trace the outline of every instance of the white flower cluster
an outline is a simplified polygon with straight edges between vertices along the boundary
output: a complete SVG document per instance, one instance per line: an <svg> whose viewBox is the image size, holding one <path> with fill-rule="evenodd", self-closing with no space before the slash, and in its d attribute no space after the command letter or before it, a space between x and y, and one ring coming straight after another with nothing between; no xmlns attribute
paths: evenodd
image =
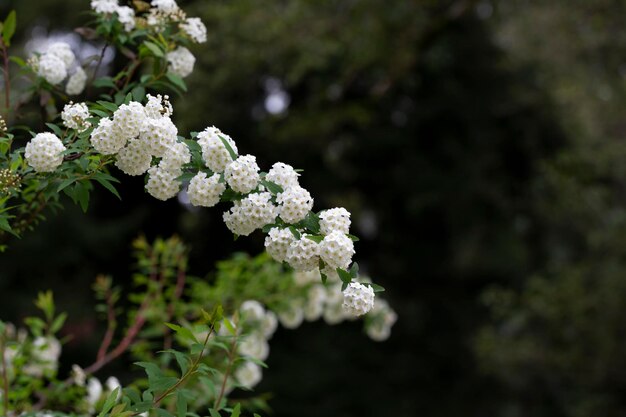
<svg viewBox="0 0 626 417"><path fill-rule="evenodd" d="M168 71L183 78L189 76L193 71L193 69L196 59L190 51L186 47L180 46L174 50L167 53L166 58L169 64Z"/></svg>
<svg viewBox="0 0 626 417"><path fill-rule="evenodd" d="M292 232L288 229L283 229L275 227L270 229L265 240L265 246L266 250L271 257L279 262L283 262L287 260L287 254L291 243L295 241L295 238Z"/></svg>
<svg viewBox="0 0 626 417"><path fill-rule="evenodd" d="M75 64L76 59L70 45L64 42L55 42L48 47L45 53L31 60L34 69L40 77L44 78L49 83L53 85L57 85L61 83L72 73L66 85L66 94L75 95L79 94L83 91L87 77L83 69Z"/></svg>
<svg viewBox="0 0 626 417"><path fill-rule="evenodd" d="M111 15L115 14L120 22L124 25L124 30L128 32L134 29L136 25L135 18L135 12L131 7L119 5L118 0L91 0L91 8L97 13Z"/></svg>
<svg viewBox="0 0 626 417"><path fill-rule="evenodd" d="M350 218L350 213L344 208L333 208L321 212L319 216L320 218L320 232L324 235L328 235L334 231L338 231L348 235L351 223Z"/></svg>
<svg viewBox="0 0 626 417"><path fill-rule="evenodd" d="M307 190L299 186L295 186L286 189L277 196L277 202L281 204L280 216L283 221L293 224L303 220L313 206L313 199Z"/></svg>
<svg viewBox="0 0 626 417"><path fill-rule="evenodd" d="M194 17L192 18L188 18L180 24L180 27L185 34L193 41L197 43L202 43L206 42L207 38L207 31L206 27L200 18Z"/></svg>
<svg viewBox="0 0 626 417"><path fill-rule="evenodd" d="M187 189L187 194L191 204L195 206L210 207L215 206L219 201L221 195L227 187L222 183L219 182L220 178L219 174L215 174L209 177L204 172L200 172L191 179Z"/></svg>
<svg viewBox="0 0 626 417"><path fill-rule="evenodd" d="M61 116L64 126L69 128L74 129L80 132L85 130L91 126L87 120L90 116L88 106L84 103L76 103L70 102L64 106Z"/></svg>
<svg viewBox="0 0 626 417"><path fill-rule="evenodd" d="M228 228L236 235L247 236L255 230L273 222L277 214L277 207L271 201L271 194L267 192L250 194L246 198L236 201L231 209L223 214L223 219Z"/></svg>
<svg viewBox="0 0 626 417"><path fill-rule="evenodd" d="M375 341L383 341L389 338L391 332L391 328L397 320L397 315L390 307L386 300L377 299L373 309L368 314L366 320L366 325L365 329L368 336Z"/></svg>
<svg viewBox="0 0 626 417"><path fill-rule="evenodd" d="M218 129L212 126L199 133L197 137L197 143L201 146L203 159L207 167L216 173L222 173L233 160L221 139L222 138L227 142L236 155L238 150L234 140L227 135L223 133Z"/></svg>
<svg viewBox="0 0 626 417"><path fill-rule="evenodd" d="M272 167L266 175L265 179L278 185L284 190L299 186L298 180L299 174L295 171L293 167L287 164L280 162L276 162Z"/></svg>
<svg viewBox="0 0 626 417"><path fill-rule="evenodd" d="M271 311L265 309L257 300L247 300L241 304L239 311L243 322L243 328L248 330L237 348L240 355L262 361L266 360L269 355L270 350L268 341L274 333L277 327L278 321L276 315ZM239 384L250 389L261 381L262 375L261 367L255 363L246 360L234 373L235 378Z"/></svg>
<svg viewBox="0 0 626 417"><path fill-rule="evenodd" d="M254 190L258 185L260 178L259 173L260 169L256 162L256 157L249 155L244 155L239 157L225 168L224 173L225 180L234 191L245 194Z"/></svg>
<svg viewBox="0 0 626 417"><path fill-rule="evenodd" d="M351 282L343 292L343 308L355 316L359 316L368 313L374 306L374 300L375 296L373 290L370 286L355 282Z"/></svg>
<svg viewBox="0 0 626 417"><path fill-rule="evenodd" d="M62 154L66 149L61 140L55 135L49 132L46 132L38 134L27 143L25 150L25 158L27 163L37 172L51 172L61 165L63 158Z"/></svg>

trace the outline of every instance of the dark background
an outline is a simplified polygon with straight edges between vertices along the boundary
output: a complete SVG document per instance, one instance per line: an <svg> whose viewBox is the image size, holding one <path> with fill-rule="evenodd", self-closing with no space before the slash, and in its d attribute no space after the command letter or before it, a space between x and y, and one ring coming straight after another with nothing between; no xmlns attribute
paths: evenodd
<svg viewBox="0 0 626 417"><path fill-rule="evenodd" d="M379 344L366 338L357 322L329 327L322 322L305 324L296 331L279 330L271 344L270 366L258 391L274 393L271 403L275 416L598 416L626 416L626 324L626 229L624 116L626 61L625 2L604 0L505 1L259 0L179 1L189 16L200 16L208 27L209 41L192 49L198 60L188 81L189 93L174 100L174 119L182 135L214 124L233 137L242 152L256 154L263 169L280 160L304 170L301 182L315 198L315 210L342 205L352 212L359 264L380 284L399 318L388 341ZM234 242L217 209L190 212L175 201L157 204L143 191L143 179L123 177L122 203L102 190L93 196L88 215L69 205L0 256L0 317L16 321L30 312L36 291L53 287L58 303L71 314L67 330L75 335L62 358L69 363L88 363L103 329L96 320L90 284L97 273L111 273L121 282L129 279L130 241L142 231L150 238L178 233L191 245L191 270L200 276L211 271L215 261L241 250L256 254L263 250L261 234ZM16 7L19 21L18 48L36 34L60 34L84 23L88 1L19 0L0 3L3 14ZM289 106L280 114L270 114L264 102L275 89L289 96Z"/></svg>

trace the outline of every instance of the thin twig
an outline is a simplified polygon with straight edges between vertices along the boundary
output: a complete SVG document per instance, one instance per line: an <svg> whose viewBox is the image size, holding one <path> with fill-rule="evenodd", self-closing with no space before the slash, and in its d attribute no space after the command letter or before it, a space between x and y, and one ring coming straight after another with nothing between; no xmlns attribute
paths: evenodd
<svg viewBox="0 0 626 417"><path fill-rule="evenodd" d="M8 414L9 410L9 389L7 369L6 359L5 355L6 343L6 333L3 333L0 337L0 358L2 366L3 400L5 414Z"/></svg>
<svg viewBox="0 0 626 417"><path fill-rule="evenodd" d="M234 356L237 344L237 337L234 335L232 345L231 343L231 348L228 354L228 363L224 377L221 387L220 392L215 402L214 409L219 411L221 402L224 395L227 381L232 369L234 362Z"/></svg>
<svg viewBox="0 0 626 417"><path fill-rule="evenodd" d="M105 356L108 349L113 338L116 326L116 321L114 309L114 305L112 297L111 289L109 287L106 292L107 314L107 329L97 354L97 360L102 360Z"/></svg>

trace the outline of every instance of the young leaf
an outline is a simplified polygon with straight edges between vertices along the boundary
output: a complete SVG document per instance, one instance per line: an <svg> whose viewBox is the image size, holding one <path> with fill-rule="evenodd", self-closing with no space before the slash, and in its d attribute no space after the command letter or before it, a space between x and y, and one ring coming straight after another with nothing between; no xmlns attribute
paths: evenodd
<svg viewBox="0 0 626 417"><path fill-rule="evenodd" d="M233 161L237 159L237 155L227 140L221 135L219 135L220 138L225 147L229 153Z"/></svg>
<svg viewBox="0 0 626 417"><path fill-rule="evenodd" d="M356 278L358 276L359 268L358 263L356 262L354 262L351 267L349 273L350 271L350 275L352 278Z"/></svg>
<svg viewBox="0 0 626 417"><path fill-rule="evenodd" d="M182 392L183 391L178 391L177 394L176 408L177 412L177 417L185 417L187 413L187 402Z"/></svg>
<svg viewBox="0 0 626 417"><path fill-rule="evenodd" d="M11 39L15 32L16 28L16 14L15 10L12 10L4 21L2 29L2 37L3 41L6 46L10 46Z"/></svg>
<svg viewBox="0 0 626 417"><path fill-rule="evenodd" d="M241 407L239 402L233 409L230 417L239 417L240 415L240 409Z"/></svg>
<svg viewBox="0 0 626 417"><path fill-rule="evenodd" d="M339 276L341 280L344 284L348 284L351 282L352 278L349 272L344 270L341 268L336 268L336 271Z"/></svg>
<svg viewBox="0 0 626 417"><path fill-rule="evenodd" d="M115 187L106 179L95 177L94 176L94 180L101 184L102 186L108 190L113 194L120 200L122 200L121 197Z"/></svg>
<svg viewBox="0 0 626 417"><path fill-rule="evenodd" d="M301 236L301 235L297 229L293 226L289 226L289 229L293 235L297 240L300 240Z"/></svg>
<svg viewBox="0 0 626 417"><path fill-rule="evenodd" d="M97 417L104 417L112 408L116 401L118 393L120 388L116 387L107 397L100 413Z"/></svg>
<svg viewBox="0 0 626 417"><path fill-rule="evenodd" d="M317 243L320 243L324 238L323 236L319 235L306 235L305 237Z"/></svg>
<svg viewBox="0 0 626 417"><path fill-rule="evenodd" d="M170 82L180 89L185 92L187 91L187 87L183 79L179 76L168 72L166 76Z"/></svg>
<svg viewBox="0 0 626 417"><path fill-rule="evenodd" d="M190 340L191 341L195 343L198 343L198 341L194 334L188 329L178 325L170 323L165 323L165 325L175 332L184 339Z"/></svg>
<svg viewBox="0 0 626 417"><path fill-rule="evenodd" d="M61 138L65 135L63 135L63 131L56 125L52 123L46 123L46 127L47 126L60 138Z"/></svg>
<svg viewBox="0 0 626 417"><path fill-rule="evenodd" d="M144 45L148 48L153 55L161 58L164 57L164 53L162 49L157 45L149 41L144 41Z"/></svg>
<svg viewBox="0 0 626 417"><path fill-rule="evenodd" d="M261 180L260 183L269 191L273 194L278 194L284 192L283 188L279 185L273 182L264 180Z"/></svg>
<svg viewBox="0 0 626 417"><path fill-rule="evenodd" d="M378 292L384 292L385 290L385 288L379 285L372 283L367 284L373 289L375 293Z"/></svg>
<svg viewBox="0 0 626 417"><path fill-rule="evenodd" d="M311 212L309 212L305 218L306 219L302 220L301 224L314 234L319 234L320 232L319 218L315 213Z"/></svg>

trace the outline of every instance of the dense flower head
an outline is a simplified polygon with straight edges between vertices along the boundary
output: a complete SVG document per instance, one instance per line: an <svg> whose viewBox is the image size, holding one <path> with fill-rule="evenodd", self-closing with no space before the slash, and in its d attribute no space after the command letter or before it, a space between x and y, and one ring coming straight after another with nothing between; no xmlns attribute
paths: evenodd
<svg viewBox="0 0 626 417"><path fill-rule="evenodd" d="M200 18L194 17L192 18L188 18L180 24L180 26L184 33L193 41L197 43L202 43L206 42L207 38L207 31L206 27Z"/></svg>
<svg viewBox="0 0 626 417"><path fill-rule="evenodd" d="M274 259L279 262L284 262L287 258L287 252L290 245L295 239L292 232L288 229L283 229L275 227L270 229L265 240L265 247L268 254Z"/></svg>
<svg viewBox="0 0 626 417"><path fill-rule="evenodd" d="M71 67L75 60L75 56L72 50L70 45L64 42L55 42L49 46L46 52L46 55L52 55L58 57L64 64L67 70Z"/></svg>
<svg viewBox="0 0 626 417"><path fill-rule="evenodd" d="M323 235L327 235L334 231L338 231L348 235L351 223L350 218L350 213L344 208L333 208L323 211L319 214L320 222L320 231Z"/></svg>
<svg viewBox="0 0 626 417"><path fill-rule="evenodd" d="M121 105L114 113L113 117L114 127L118 133L128 139L134 138L138 136L146 120L146 116L144 108L139 102L131 101L130 103Z"/></svg>
<svg viewBox="0 0 626 417"><path fill-rule="evenodd" d="M313 206L313 199L307 190L299 186L295 186L287 189L277 195L277 201L280 205L280 218L287 223L296 223L304 219Z"/></svg>
<svg viewBox="0 0 626 417"><path fill-rule="evenodd" d="M82 93L85 87L87 79L88 78L86 73L82 67L77 67L75 71L69 78L67 82L65 90L68 95L78 95Z"/></svg>
<svg viewBox="0 0 626 417"><path fill-rule="evenodd" d="M61 116L64 126L73 129L80 131L83 131L90 127L90 123L86 121L90 116L88 106L84 103L76 103L70 102L64 106Z"/></svg>
<svg viewBox="0 0 626 417"><path fill-rule="evenodd" d="M263 334L266 338L271 338L277 328L278 324L278 320L276 314L268 309L265 314L261 321L261 330Z"/></svg>
<svg viewBox="0 0 626 417"><path fill-rule="evenodd" d="M145 113L147 118L157 119L161 117L170 117L173 113L173 109L171 104L169 101L169 96L165 95L163 96L159 94L155 96L147 94L147 101L144 107Z"/></svg>
<svg viewBox="0 0 626 417"><path fill-rule="evenodd" d="M373 289L369 286L355 282L351 282L343 292L343 306L344 310L354 316L360 316L367 313L373 308L375 296Z"/></svg>
<svg viewBox="0 0 626 417"><path fill-rule="evenodd" d="M318 268L319 262L319 245L314 241L305 237L308 235L302 235L301 239L293 241L290 245L287 252L287 261L289 265L297 271L310 271Z"/></svg>
<svg viewBox="0 0 626 417"><path fill-rule="evenodd" d="M169 117L163 117L155 119L145 119L140 134L140 140L144 143L148 150L148 152L154 156L163 157L168 151L172 147L177 143L177 138L178 130L177 128Z"/></svg>
<svg viewBox="0 0 626 417"><path fill-rule="evenodd" d="M65 64L62 59L55 55L51 54L43 54L38 61L38 75L40 76L53 85L60 84L67 76L67 69Z"/></svg>
<svg viewBox="0 0 626 417"><path fill-rule="evenodd" d="M26 162L37 172L52 172L63 163L63 153L66 149L61 140L55 135L49 132L37 134L37 135L26 144L25 153Z"/></svg>
<svg viewBox="0 0 626 417"><path fill-rule="evenodd" d="M397 315L390 307L386 300L376 300L374 307L368 314L365 329L368 336L375 341L383 341L389 338L391 332L391 328L397 320Z"/></svg>
<svg viewBox="0 0 626 417"><path fill-rule="evenodd" d="M238 348L239 354L260 360L266 360L269 355L270 350L269 345L267 341L263 335L255 332L243 338L243 340L239 343Z"/></svg>
<svg viewBox="0 0 626 417"><path fill-rule="evenodd" d="M234 140L227 135L223 133L218 129L212 126L199 133L197 137L197 143L201 146L202 152L202 156L205 162L206 166L214 172L221 173L233 160L221 139L222 137L229 144L233 151L237 154L238 150Z"/></svg>
<svg viewBox="0 0 626 417"><path fill-rule="evenodd" d="M324 311L324 307L326 299L326 290L324 286L320 284L310 286L307 292L306 302L303 310L304 318L308 321L314 321L320 318Z"/></svg>
<svg viewBox="0 0 626 417"><path fill-rule="evenodd" d="M304 314L301 305L297 302L292 302L288 307L282 310L278 314L278 319L283 327L290 329L294 329L298 327L302 324L304 318Z"/></svg>
<svg viewBox="0 0 626 417"><path fill-rule="evenodd" d="M261 380L262 376L262 372L260 366L252 362L246 361L238 367L234 374L235 378L240 385L247 388L251 388L258 384Z"/></svg>
<svg viewBox="0 0 626 417"><path fill-rule="evenodd" d="M277 214L277 208L271 201L271 194L267 192L251 194L242 200L235 201L233 207L228 211L224 213L223 218L227 226L234 234L247 236L255 230L273 222Z"/></svg>
<svg viewBox="0 0 626 417"><path fill-rule="evenodd" d="M167 53L166 58L169 63L168 71L183 78L188 76L193 72L193 68L196 60L192 53L186 48L180 45L178 48L172 51Z"/></svg>
<svg viewBox="0 0 626 417"><path fill-rule="evenodd" d="M170 171L157 166L153 166L148 171L148 180L145 186L146 191L155 198L164 201L173 197L176 196L180 189L180 182L176 179L182 172Z"/></svg>
<svg viewBox="0 0 626 417"><path fill-rule="evenodd" d="M282 187L284 191L290 188L299 186L298 180L299 174L295 171L293 167L287 164L280 162L276 162L272 167L267 174L265 178L267 180L275 183Z"/></svg>
<svg viewBox="0 0 626 417"><path fill-rule="evenodd" d="M91 132L90 141L93 147L100 153L104 155L108 155L117 153L126 145L127 141L126 137L118 133L118 130L113 128L113 121L108 118L101 118L97 127Z"/></svg>
<svg viewBox="0 0 626 417"><path fill-rule="evenodd" d="M126 146L119 151L117 155L116 166L125 173L132 176L140 175L146 172L150 167L152 157L145 147L144 143L138 139L133 139L128 142Z"/></svg>
<svg viewBox="0 0 626 417"><path fill-rule="evenodd" d="M245 300L241 305L239 309L242 317L247 321L258 321L262 320L265 315L265 309L261 303L256 300Z"/></svg>
<svg viewBox="0 0 626 417"><path fill-rule="evenodd" d="M237 158L237 159L229 164L224 171L224 176L227 183L234 191L242 193L248 193L252 191L257 187L260 177L259 173L260 169L256 162L256 157L252 155L244 155Z"/></svg>
<svg viewBox="0 0 626 417"><path fill-rule="evenodd" d="M168 147L164 154L162 159L158 166L166 170L173 171L180 171L182 168L182 166L190 162L191 158L191 154L188 147L184 143L180 142L175 142L174 144Z"/></svg>
<svg viewBox="0 0 626 417"><path fill-rule="evenodd" d="M109 14L113 13L117 10L118 6L118 0L92 0L90 5L93 10L98 13Z"/></svg>
<svg viewBox="0 0 626 417"><path fill-rule="evenodd" d="M152 0L151 5L155 8L163 12L168 13L172 13L177 12L179 8L175 0Z"/></svg>
<svg viewBox="0 0 626 417"><path fill-rule="evenodd" d="M190 181L187 189L187 193L190 203L195 206L210 207L214 206L220 201L220 197L226 188L225 184L221 183L219 174L215 174L207 178L207 174L203 172L198 172Z"/></svg>
<svg viewBox="0 0 626 417"><path fill-rule="evenodd" d="M132 30L136 26L135 18L135 14L134 10L130 7L126 6L119 6L114 10L118 17L118 20L123 24L124 30L128 32Z"/></svg>
<svg viewBox="0 0 626 417"><path fill-rule="evenodd" d="M355 254L353 241L346 235L339 231L333 231L325 237L319 244L320 250L320 256L324 262L332 268L338 268L347 269L352 261L352 256Z"/></svg>

